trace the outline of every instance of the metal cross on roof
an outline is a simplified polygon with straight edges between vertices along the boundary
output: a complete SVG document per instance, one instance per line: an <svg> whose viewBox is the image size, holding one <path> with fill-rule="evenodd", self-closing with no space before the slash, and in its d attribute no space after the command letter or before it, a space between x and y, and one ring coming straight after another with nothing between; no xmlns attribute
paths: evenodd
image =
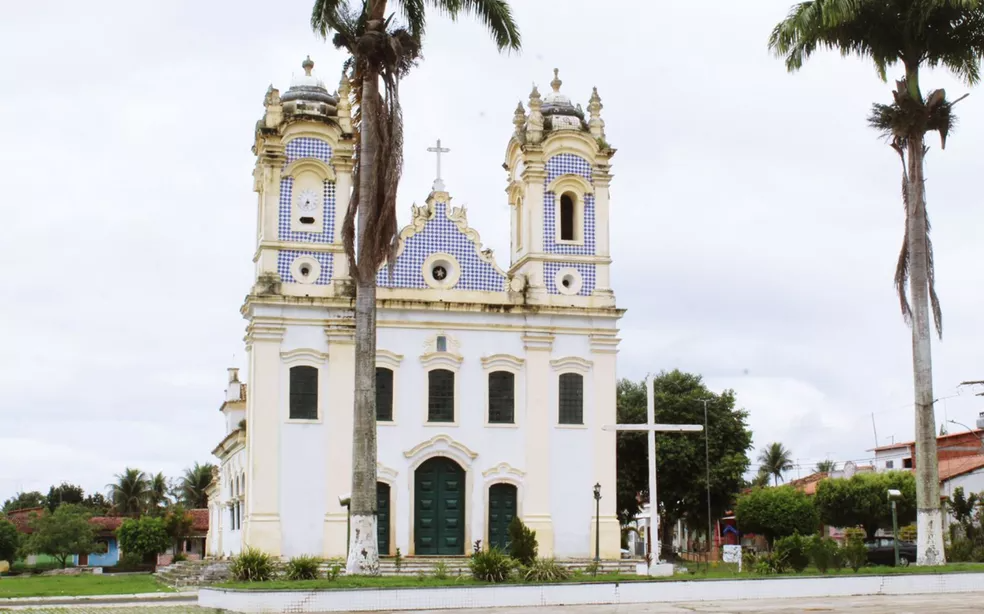
<svg viewBox="0 0 984 614"><path fill-rule="evenodd" d="M445 191L445 187L441 175L441 154L450 152L450 148L441 148L441 139L437 139L436 147L428 147L427 152L436 153L436 177L431 190L438 191Z"/></svg>

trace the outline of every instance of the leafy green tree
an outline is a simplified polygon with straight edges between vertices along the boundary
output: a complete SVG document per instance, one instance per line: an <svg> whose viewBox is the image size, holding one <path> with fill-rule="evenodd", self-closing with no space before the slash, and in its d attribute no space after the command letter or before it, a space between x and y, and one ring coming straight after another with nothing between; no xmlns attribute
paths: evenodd
<svg viewBox="0 0 984 614"><path fill-rule="evenodd" d="M903 497L896 502L899 526L915 521L916 511L915 479L912 473L904 471L892 471L883 473L859 473L850 478L824 479L817 486L815 502L821 521L827 525L843 528L863 526L868 538L873 538L878 528L892 528L891 508L887 495L888 489L899 489Z"/></svg>
<svg viewBox="0 0 984 614"><path fill-rule="evenodd" d="M150 482L146 474L138 469L128 468L122 473L115 476L117 482L107 485L110 490L110 498L116 514L128 516L138 516L147 510L149 500L151 495Z"/></svg>
<svg viewBox="0 0 984 614"><path fill-rule="evenodd" d="M155 515L163 514L170 502L169 495L170 488L167 479L162 472L160 472L149 477L148 481L147 498L147 513Z"/></svg>
<svg viewBox="0 0 984 614"><path fill-rule="evenodd" d="M791 456L791 452L779 442L773 442L761 450L758 457L760 464L760 471L766 473L774 479L774 485L778 486L778 482L783 481L783 473L792 469L794 466Z"/></svg>
<svg viewBox="0 0 984 614"><path fill-rule="evenodd" d="M56 507L62 504L70 504L77 505L83 503L84 499L84 490L79 486L63 482L61 485L51 487L46 498L46 505L49 511L54 511Z"/></svg>
<svg viewBox="0 0 984 614"><path fill-rule="evenodd" d="M905 231L895 277L903 318L911 324L915 398L916 469L919 525L927 528L918 535L917 563L934 566L945 562L940 506L934 404L931 363L931 319L935 321L936 333L942 336L942 315L935 287L934 262L926 204L924 165L926 133L939 132L942 149L955 122L953 104L941 88L923 96L919 77L922 68L946 68L972 86L980 80L980 61L984 51L984 4L979 0L809 0L794 5L787 18L776 26L769 41L770 48L785 61L788 71L796 71L819 49L836 49L843 55L872 60L881 79L886 81L889 68L900 64L905 74L897 83L891 104L874 104L868 123L886 137L902 162L903 200L905 211Z"/></svg>
<svg viewBox="0 0 984 614"><path fill-rule="evenodd" d="M202 465L196 462L193 467L185 470L178 487L180 501L189 509L202 509L208 506L207 491L212 481L212 476L215 466L211 464Z"/></svg>
<svg viewBox="0 0 984 614"><path fill-rule="evenodd" d="M33 518L30 524L32 532L24 541L22 549L25 553L49 555L56 559L62 568L66 567L69 559L74 555L82 553L89 553L97 551L98 546L95 540L95 530L89 522L90 517L87 511L79 505L61 504L52 512L45 512Z"/></svg>
<svg viewBox="0 0 984 614"><path fill-rule="evenodd" d="M747 411L735 408L736 398L732 390L717 395L708 389L699 375L675 371L661 373L654 378L655 421L666 423L704 423L704 399L707 403L712 515L719 517L732 505L737 494L744 486L743 476L749 465L748 451L751 447L751 433L747 426ZM667 533L678 520L683 519L691 529L707 531L707 465L705 455L705 438L703 433L656 433L661 525ZM617 437L617 505L621 522L625 524L639 512L637 493L648 499L648 460L647 437L646 433L620 432ZM622 379L617 386L617 417L619 423L646 423L646 394L644 382L637 383Z"/></svg>
<svg viewBox="0 0 984 614"><path fill-rule="evenodd" d="M85 497L81 504L85 508L91 512L95 516L105 515L109 512L110 504L105 497L105 496L100 493L95 493Z"/></svg>
<svg viewBox="0 0 984 614"><path fill-rule="evenodd" d="M819 473L830 473L836 470L836 462L829 459L825 459L825 460L818 462L815 467L815 471Z"/></svg>
<svg viewBox="0 0 984 614"><path fill-rule="evenodd" d="M748 485L750 488L763 487L769 486L772 476L767 471L760 467L754 479L750 481Z"/></svg>
<svg viewBox="0 0 984 614"><path fill-rule="evenodd" d="M738 527L744 533L762 534L772 544L776 538L789 536L794 534L809 535L816 533L820 525L818 515L813 503L807 495L789 486L769 488L757 488L739 497L734 510Z"/></svg>
<svg viewBox="0 0 984 614"><path fill-rule="evenodd" d="M332 44L350 54L346 67L357 105L358 154L352 195L342 228L344 246L356 288L355 310L355 393L351 508L351 544L347 574L378 573L378 550L376 542L376 482L377 448L375 417L376 295L376 274L384 261L395 256L397 244L396 197L402 166L402 145L403 125L397 83L417 62L427 21L424 0L315 0L311 20L312 29L326 38L333 33ZM476 14L491 34L500 50L520 48L520 36L507 0L430 0L430 4L454 20L462 11ZM389 6L394 4L405 26L397 26Z"/></svg>
<svg viewBox="0 0 984 614"><path fill-rule="evenodd" d="M21 537L14 524L0 516L0 561L5 561L12 562L19 548L21 541Z"/></svg>
<svg viewBox="0 0 984 614"><path fill-rule="evenodd" d="M170 544L171 540L162 518L148 516L144 516L138 519L126 519L117 531L117 536L120 548L124 553L136 555L146 561L166 551Z"/></svg>
<svg viewBox="0 0 984 614"><path fill-rule="evenodd" d="M962 487L957 487L947 502L947 506L950 510L964 532L964 536L970 540L975 540L977 529L974 524L974 518L975 514L982 502L982 498L980 494L972 493L968 496Z"/></svg>
<svg viewBox="0 0 984 614"><path fill-rule="evenodd" d="M177 504L169 509L164 518L164 526L167 533L174 545L174 552L177 553L181 551L181 540L190 534L193 526L193 519L191 515L181 504Z"/></svg>
<svg viewBox="0 0 984 614"><path fill-rule="evenodd" d="M4 502L2 512L7 513L23 509L28 509L46 506L47 502L45 495L37 491L32 491L19 493Z"/></svg>

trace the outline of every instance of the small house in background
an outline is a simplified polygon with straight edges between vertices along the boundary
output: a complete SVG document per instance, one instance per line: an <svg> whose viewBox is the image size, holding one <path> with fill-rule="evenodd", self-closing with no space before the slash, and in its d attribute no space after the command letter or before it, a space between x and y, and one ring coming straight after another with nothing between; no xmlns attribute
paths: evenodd
<svg viewBox="0 0 984 614"><path fill-rule="evenodd" d="M209 529L209 509L192 509L187 512L192 518L191 533L180 540L180 551L187 560L202 560L206 552L206 541ZM175 548L173 545L169 551L157 557L157 566L164 566L172 563L175 555Z"/></svg>

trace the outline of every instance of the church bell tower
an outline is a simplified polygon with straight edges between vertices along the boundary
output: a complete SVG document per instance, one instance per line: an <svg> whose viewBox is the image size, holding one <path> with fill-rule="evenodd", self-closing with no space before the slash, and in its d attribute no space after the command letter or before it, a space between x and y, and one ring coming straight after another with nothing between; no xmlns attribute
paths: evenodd
<svg viewBox="0 0 984 614"><path fill-rule="evenodd" d="M555 68L550 93L542 97L535 85L529 97L528 111L519 103L514 116L515 131L508 144L504 166L509 173L508 198L512 213L512 225L509 275L521 276L529 300L534 303L596 307L614 307L615 299L610 283L609 200L610 160L616 151L606 142L601 101L596 88L589 99L587 115L562 92L559 71Z"/></svg>

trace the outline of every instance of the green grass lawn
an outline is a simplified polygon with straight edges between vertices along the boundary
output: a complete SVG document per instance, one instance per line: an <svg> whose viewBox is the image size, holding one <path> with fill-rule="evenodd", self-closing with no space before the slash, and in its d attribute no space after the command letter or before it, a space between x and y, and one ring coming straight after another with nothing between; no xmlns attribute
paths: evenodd
<svg viewBox="0 0 984 614"><path fill-rule="evenodd" d="M623 574L600 574L594 576L580 572L565 582L578 583L646 582L688 581L735 579L745 580L764 579L777 579L787 577L915 574L928 574L974 572L984 572L984 564L968 563L957 563L939 567L864 567L856 573L848 569L821 574L814 568L809 568L800 573L790 573L779 575L761 575L745 572L738 574L737 566L721 565L708 570L691 567L689 572L678 573L671 577L650 578L643 576ZM423 588L488 585L472 578L467 571L460 577L453 575L441 580L432 576L411 575L374 577L340 577L333 581L324 579L301 581L276 580L265 582L233 582L221 584L217 588L256 590L328 590L370 588ZM522 580L514 579L506 584L523 584Z"/></svg>
<svg viewBox="0 0 984 614"><path fill-rule="evenodd" d="M0 578L0 598L104 595L168 592L173 592L171 589L161 584L150 574L137 575L94 575L72 576L17 576Z"/></svg>

